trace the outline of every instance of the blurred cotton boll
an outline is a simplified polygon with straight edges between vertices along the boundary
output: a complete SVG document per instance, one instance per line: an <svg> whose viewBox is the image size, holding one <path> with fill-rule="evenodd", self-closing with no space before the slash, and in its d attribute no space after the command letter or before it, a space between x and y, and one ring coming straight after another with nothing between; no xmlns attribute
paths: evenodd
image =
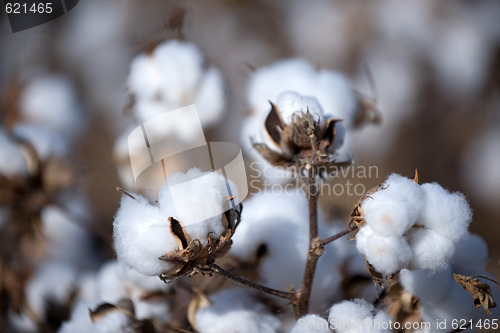
<svg viewBox="0 0 500 333"><path fill-rule="evenodd" d="M30 80L23 90L20 100L21 119L25 123L47 128L63 136L68 139L73 139L81 133L84 127L85 119L81 105L78 100L73 86L69 79L59 75L40 75Z"/></svg>
<svg viewBox="0 0 500 333"><path fill-rule="evenodd" d="M134 100L133 110L139 121L144 122L161 113L192 104L196 104L202 124L207 126L214 125L221 117L225 104L224 81L219 71L212 67L205 66L202 54L194 44L175 40L169 40L158 45L151 53L141 54L134 58L131 64L128 82L129 91Z"/></svg>
<svg viewBox="0 0 500 333"><path fill-rule="evenodd" d="M28 171L26 162L27 163L19 144L15 143L4 131L4 130L0 128L0 175L2 175L9 178L15 176L26 176Z"/></svg>
<svg viewBox="0 0 500 333"><path fill-rule="evenodd" d="M331 330L329 328L329 324L327 320L317 315L313 314L310 314L300 318L293 328L288 333L331 333Z"/></svg>
<svg viewBox="0 0 500 333"><path fill-rule="evenodd" d="M205 307L201 307L196 313L195 317L197 330L201 333L230 333L234 332L245 333L252 333L256 332L265 333L275 333L280 332L281 323L265 306L243 289L228 289L215 294L209 297L210 305Z"/></svg>
<svg viewBox="0 0 500 333"><path fill-rule="evenodd" d="M343 301L332 306L329 313L328 321L335 332L342 333L386 333L390 332L389 325L391 318L388 314L382 311L375 311L373 305L362 299L357 299L350 301Z"/></svg>

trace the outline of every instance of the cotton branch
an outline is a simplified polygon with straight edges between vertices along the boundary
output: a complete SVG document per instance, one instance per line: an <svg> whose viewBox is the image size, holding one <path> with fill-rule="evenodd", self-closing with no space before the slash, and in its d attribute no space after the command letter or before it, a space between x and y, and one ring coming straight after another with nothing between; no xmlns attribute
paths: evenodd
<svg viewBox="0 0 500 333"><path fill-rule="evenodd" d="M323 246L328 244L350 233L354 231L358 228L358 226L354 224L351 224L348 229L342 231L325 239L321 240L321 242Z"/></svg>
<svg viewBox="0 0 500 333"><path fill-rule="evenodd" d="M203 272L206 268L210 272L218 274L224 277L232 280L243 285L250 287L258 291L274 296L294 301L296 297L296 294L291 292L286 292L263 286L250 280L246 279L224 269L212 262L207 262L206 267L202 269Z"/></svg>
<svg viewBox="0 0 500 333"><path fill-rule="evenodd" d="M307 193L309 210L309 249L301 287L296 294L297 300L295 307L296 317L299 318L308 313L309 303L317 262L324 250L322 241L318 236L318 227L317 212L319 191L317 187L314 172L309 168Z"/></svg>

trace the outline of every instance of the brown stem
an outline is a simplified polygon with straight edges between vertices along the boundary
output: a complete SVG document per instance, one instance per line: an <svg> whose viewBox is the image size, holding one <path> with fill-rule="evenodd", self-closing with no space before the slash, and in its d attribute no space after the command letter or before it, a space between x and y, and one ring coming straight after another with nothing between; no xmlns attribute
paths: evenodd
<svg viewBox="0 0 500 333"><path fill-rule="evenodd" d="M239 283L257 290L263 293L290 300L295 300L296 294L291 292L286 292L263 286L250 280L248 280L224 269L212 262L207 262L206 266L208 267L211 272L215 273Z"/></svg>
<svg viewBox="0 0 500 333"><path fill-rule="evenodd" d="M321 242L323 246L328 244L348 234L352 232L358 228L357 225L353 224L351 224L348 229L342 231L325 239L324 238Z"/></svg>
<svg viewBox="0 0 500 333"><path fill-rule="evenodd" d="M308 313L309 301L317 263L323 252L323 245L321 240L318 236L318 223L317 214L318 198L319 194L314 174L310 168L308 176L308 183L307 192L309 211L309 249L301 287L296 293L297 301L295 304L295 309L296 317L299 318Z"/></svg>
<svg viewBox="0 0 500 333"><path fill-rule="evenodd" d="M472 276L472 278L482 278L490 281L500 286L500 283L497 281L488 277L480 275L474 275L476 276Z"/></svg>

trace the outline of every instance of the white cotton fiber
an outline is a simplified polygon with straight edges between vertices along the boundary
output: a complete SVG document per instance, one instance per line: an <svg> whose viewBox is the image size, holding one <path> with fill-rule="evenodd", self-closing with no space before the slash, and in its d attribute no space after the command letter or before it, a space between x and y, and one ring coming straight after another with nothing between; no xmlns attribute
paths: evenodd
<svg viewBox="0 0 500 333"><path fill-rule="evenodd" d="M315 97L307 96L303 96L295 92L291 91L285 91L279 95L277 100L276 105L285 123L290 124L292 121L294 115L300 116L303 113L309 111L315 120L323 123L324 119L323 111L319 103Z"/></svg>
<svg viewBox="0 0 500 333"><path fill-rule="evenodd" d="M199 114L201 123L208 126L213 125L221 118L224 109L225 103L224 79L219 71L214 68L208 68L203 75L198 85L198 90L193 103L202 110Z"/></svg>
<svg viewBox="0 0 500 333"><path fill-rule="evenodd" d="M157 259L168 252L175 250L178 246L176 241L170 230L168 218L158 207L150 204L147 199L139 195L135 195L135 200L123 194L119 210L115 216L114 225L114 232L115 248L117 253L118 259L127 265L146 275L158 275L170 269L172 265L164 261Z"/></svg>
<svg viewBox="0 0 500 333"><path fill-rule="evenodd" d="M39 268L34 276L28 283L26 289L26 300L29 305L31 311L33 311L38 318L44 318L47 307L47 300L60 305L64 305L69 302L72 292L76 290L77 274L73 267L68 265L56 262L48 262Z"/></svg>
<svg viewBox="0 0 500 333"><path fill-rule="evenodd" d="M411 204L402 201L392 193L388 193L383 190L381 190L362 200L361 207L366 223L378 234L382 236L401 236L414 224L415 220L412 219Z"/></svg>
<svg viewBox="0 0 500 333"><path fill-rule="evenodd" d="M158 45L151 53L138 55L131 63L130 71L128 79L128 87L130 92L134 97L133 111L140 121L144 122L159 114L192 104L196 104L200 119L203 125L213 125L220 119L225 105L224 81L219 71L212 67L206 67L201 52L194 44L176 40L168 40ZM176 131L173 135L185 134L185 136L190 137L186 131ZM163 133L170 133L175 127L163 128ZM178 121L173 122L177 126L183 126L182 118Z"/></svg>
<svg viewBox="0 0 500 333"><path fill-rule="evenodd" d="M313 314L309 314L304 316L300 318L292 329L289 333L331 333L331 330L329 328L329 324L327 320L317 315Z"/></svg>
<svg viewBox="0 0 500 333"><path fill-rule="evenodd" d="M65 136L66 138L70 138L80 133L83 128L84 119L82 111L77 99L73 85L67 78L57 75L47 75L34 78L25 87L20 98L20 108L23 121L29 124L45 127Z"/></svg>
<svg viewBox="0 0 500 333"><path fill-rule="evenodd" d="M405 267L409 262L412 256L412 251L405 238L401 237L384 237L370 231L370 229L363 232L361 231L368 226L363 226L356 236L358 250L365 255L369 263L373 265L376 270L384 274L392 274Z"/></svg>
<svg viewBox="0 0 500 333"><path fill-rule="evenodd" d="M166 182L159 192L158 199L161 211L166 218L173 217L179 221L192 239L197 239L203 244L207 244L209 236L213 238L219 237L225 231L222 224L223 202L229 198L226 186L226 180L222 175L216 172L203 172L194 168L189 170L186 174L180 173L175 173L169 176ZM180 184L182 189L175 185ZM232 194L237 197L237 192Z"/></svg>
<svg viewBox="0 0 500 333"><path fill-rule="evenodd" d="M148 54L140 54L133 59L130 65L130 70L128 78L128 88L138 100L147 99L153 99L159 96L163 82L162 74L155 58Z"/></svg>
<svg viewBox="0 0 500 333"><path fill-rule="evenodd" d="M100 301L79 301L73 309L70 319L62 324L58 332L59 333L72 333L76 332L87 333L93 333L93 324L90 317L89 313L89 309L93 309L99 305Z"/></svg>
<svg viewBox="0 0 500 333"><path fill-rule="evenodd" d="M11 140L3 130L4 129L0 129L0 174L7 177L18 176L25 176L28 171L25 158L19 146Z"/></svg>
<svg viewBox="0 0 500 333"><path fill-rule="evenodd" d="M472 218L472 213L468 203L464 195L458 192L450 193L446 190L436 183L426 183L421 186L425 193L424 203L419 221L423 226L431 229L443 236L448 238L455 243L467 234L468 226Z"/></svg>
<svg viewBox="0 0 500 333"><path fill-rule="evenodd" d="M409 266L412 269L428 269L437 270L441 269L447 265L452 257L455 249L454 243L449 239L440 235L431 229L419 228L414 228L409 231L407 237L413 252L413 256Z"/></svg>
<svg viewBox="0 0 500 333"><path fill-rule="evenodd" d="M388 315L382 312L375 314L373 305L362 299L357 299L350 301L343 301L332 306L329 313L328 322L330 323L330 327L338 333L376 333L389 332L389 330L379 329L382 323L386 323L391 319Z"/></svg>
<svg viewBox="0 0 500 333"><path fill-rule="evenodd" d="M197 330L201 333L231 333L235 332L242 333L270 333L279 332L281 324L278 318L271 314L267 308L261 303L248 294L247 290L237 289L232 289L228 290L224 290L214 295L210 296L211 306L200 308L195 316Z"/></svg>
<svg viewBox="0 0 500 333"><path fill-rule="evenodd" d="M131 318L119 311L112 311L101 319L93 324L93 332L98 333L133 333L135 332Z"/></svg>
<svg viewBox="0 0 500 333"><path fill-rule="evenodd" d="M393 195L398 196L400 200L410 205L413 210L412 213L412 218L417 218L418 215L423 203L422 202L424 199L424 192L420 185L417 184L412 180L406 177L393 173L386 180L382 186L384 187L384 191Z"/></svg>
<svg viewBox="0 0 500 333"><path fill-rule="evenodd" d="M105 263L101 266L96 276L96 290L98 298L99 299L105 302L111 303L115 303L124 298L128 298L127 288L125 282L122 264L118 260L114 260Z"/></svg>

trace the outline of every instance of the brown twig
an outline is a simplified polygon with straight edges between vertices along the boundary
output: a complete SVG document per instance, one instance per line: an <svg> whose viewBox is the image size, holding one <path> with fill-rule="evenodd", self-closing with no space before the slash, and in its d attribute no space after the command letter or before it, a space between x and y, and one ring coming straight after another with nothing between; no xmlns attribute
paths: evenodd
<svg viewBox="0 0 500 333"><path fill-rule="evenodd" d="M358 229L358 226L355 224L351 224L348 229L342 231L325 239L324 238L321 242L323 246L328 244Z"/></svg>
<svg viewBox="0 0 500 333"><path fill-rule="evenodd" d="M299 318L308 313L309 301L317 263L318 259L322 254L324 249L322 241L318 236L318 221L317 216L318 198L319 194L314 174L310 168L308 176L308 183L307 192L309 211L309 246L307 260L304 272L302 284L301 288L296 293L296 297L297 301L294 305L296 317Z"/></svg>
<svg viewBox="0 0 500 333"><path fill-rule="evenodd" d="M250 280L248 280L231 272L224 269L212 262L207 262L206 266L209 271L220 275L224 277L232 280L243 285L250 287L258 291L274 296L294 301L296 297L296 294L292 292L286 292L263 286Z"/></svg>

